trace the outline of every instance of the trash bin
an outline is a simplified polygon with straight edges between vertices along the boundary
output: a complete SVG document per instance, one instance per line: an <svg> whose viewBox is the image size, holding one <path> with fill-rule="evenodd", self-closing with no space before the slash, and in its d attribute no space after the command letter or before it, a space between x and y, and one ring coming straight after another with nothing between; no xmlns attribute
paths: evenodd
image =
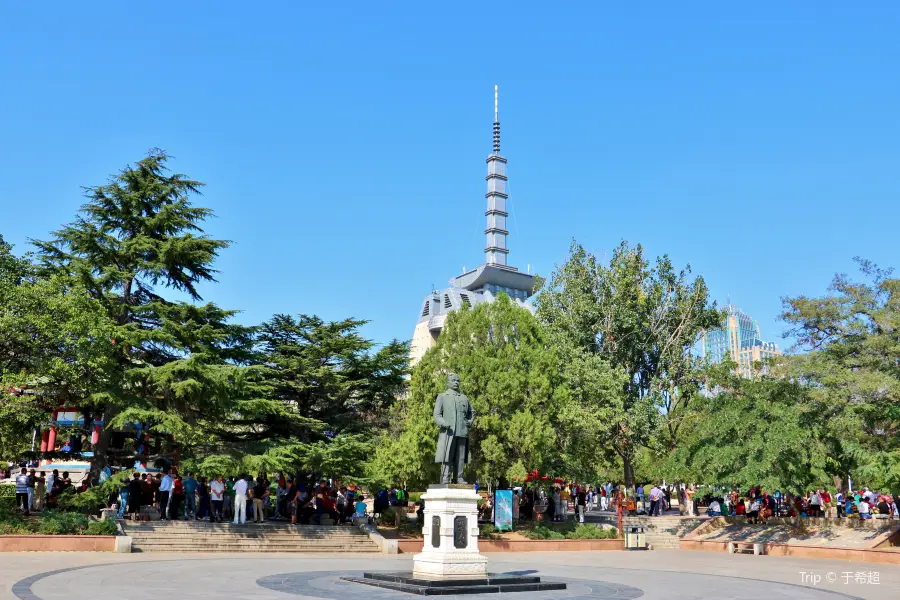
<svg viewBox="0 0 900 600"><path fill-rule="evenodd" d="M636 526L629 526L625 528L625 550L647 550L645 535L645 527L638 525Z"/></svg>

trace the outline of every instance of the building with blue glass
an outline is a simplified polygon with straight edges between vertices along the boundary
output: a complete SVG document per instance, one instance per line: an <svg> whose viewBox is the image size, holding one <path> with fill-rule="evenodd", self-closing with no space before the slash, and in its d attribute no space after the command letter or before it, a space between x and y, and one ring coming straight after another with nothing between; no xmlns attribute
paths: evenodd
<svg viewBox="0 0 900 600"><path fill-rule="evenodd" d="M731 303L725 306L726 316L725 328L705 331L701 341L702 356L714 364L722 363L727 358L737 363L737 371L741 376L750 377L757 371L755 364L759 363L761 372L765 373L768 368L766 363L771 359L782 354L776 343L762 341L758 322Z"/></svg>

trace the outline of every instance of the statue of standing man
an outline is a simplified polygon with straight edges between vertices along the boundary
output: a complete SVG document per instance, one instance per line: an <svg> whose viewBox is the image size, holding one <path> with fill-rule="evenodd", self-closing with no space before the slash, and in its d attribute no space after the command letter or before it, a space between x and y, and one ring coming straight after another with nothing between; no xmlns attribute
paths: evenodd
<svg viewBox="0 0 900 600"><path fill-rule="evenodd" d="M448 389L437 396L433 416L439 430L435 462L441 464L441 484L455 483L464 484L464 469L468 459L468 434L475 417L475 413L467 397L460 392L460 378L452 372L448 376Z"/></svg>

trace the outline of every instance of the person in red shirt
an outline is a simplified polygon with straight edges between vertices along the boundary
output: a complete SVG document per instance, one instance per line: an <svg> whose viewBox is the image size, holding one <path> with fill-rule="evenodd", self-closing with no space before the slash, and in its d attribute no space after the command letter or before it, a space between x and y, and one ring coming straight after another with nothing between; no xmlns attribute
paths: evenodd
<svg viewBox="0 0 900 600"><path fill-rule="evenodd" d="M745 503L743 498L739 498L737 502L734 504L735 508L735 515L742 516L746 514L746 510Z"/></svg>

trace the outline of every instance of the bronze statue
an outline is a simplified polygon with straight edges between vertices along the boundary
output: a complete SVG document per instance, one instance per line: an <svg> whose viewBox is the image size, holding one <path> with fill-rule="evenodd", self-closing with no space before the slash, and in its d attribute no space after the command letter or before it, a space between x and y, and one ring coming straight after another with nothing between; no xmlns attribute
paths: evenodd
<svg viewBox="0 0 900 600"><path fill-rule="evenodd" d="M460 378L452 372L448 376L448 389L437 396L433 416L439 430L435 462L441 464L441 484L455 483L464 484L464 469L468 459L468 434L475 417L475 413L467 397L460 392Z"/></svg>

